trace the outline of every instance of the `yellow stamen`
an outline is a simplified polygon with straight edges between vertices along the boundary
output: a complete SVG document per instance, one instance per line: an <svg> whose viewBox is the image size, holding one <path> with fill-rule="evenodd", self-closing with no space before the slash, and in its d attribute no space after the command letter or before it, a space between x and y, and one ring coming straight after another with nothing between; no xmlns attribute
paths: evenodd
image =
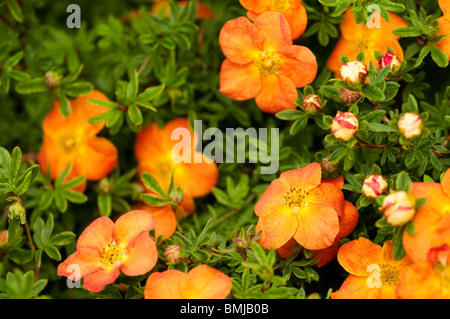
<svg viewBox="0 0 450 319"><path fill-rule="evenodd" d="M78 144L77 139L76 137L71 134L65 136L60 139L60 143L63 149L66 153L71 153L75 152L77 144Z"/></svg>
<svg viewBox="0 0 450 319"><path fill-rule="evenodd" d="M289 192L284 195L285 199L286 205L292 208L294 208L293 209L295 213L299 210L302 205L307 205L306 201L305 203L305 197L309 194L300 188L292 187Z"/></svg>
<svg viewBox="0 0 450 319"><path fill-rule="evenodd" d="M269 51L265 51L260 54L255 62L259 69L260 73L264 76L274 74L279 74L280 64L280 58L279 54Z"/></svg>
<svg viewBox="0 0 450 319"><path fill-rule="evenodd" d="M382 264L381 267L381 281L383 284L387 284L394 285L398 283L399 279L398 272L396 267L388 264Z"/></svg>
<svg viewBox="0 0 450 319"><path fill-rule="evenodd" d="M280 12L281 13L285 11L289 8L289 1L285 0L272 0L271 9L274 11Z"/></svg>
<svg viewBox="0 0 450 319"><path fill-rule="evenodd" d="M116 244L114 240L113 240L111 244L109 244L105 247L102 250L102 254L100 258L100 263L104 271L105 270L113 268L120 266L125 260L126 258L126 249L124 249L119 245Z"/></svg>

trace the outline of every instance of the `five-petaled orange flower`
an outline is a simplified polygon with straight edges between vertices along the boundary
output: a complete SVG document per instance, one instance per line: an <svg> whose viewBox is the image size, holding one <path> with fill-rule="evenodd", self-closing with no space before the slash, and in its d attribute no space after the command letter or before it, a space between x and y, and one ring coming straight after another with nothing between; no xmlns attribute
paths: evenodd
<svg viewBox="0 0 450 319"><path fill-rule="evenodd" d="M322 267L332 261L336 256L340 246L340 240L350 235L357 225L359 218L359 214L353 204L348 201L344 201L344 211L343 216L339 216L339 231L333 243L328 247L324 249L314 250L311 259L320 259L316 266ZM292 255L294 247L297 243L293 237L284 245L277 250L278 254L283 258L286 258ZM329 183L334 185L341 189L343 188L344 184L343 176L336 178L323 178L321 183Z"/></svg>
<svg viewBox="0 0 450 319"><path fill-rule="evenodd" d="M310 50L303 46L293 45L290 28L286 19L282 14L272 11L262 13L256 17L253 24L245 16L226 22L219 35L219 42L226 59L223 63L220 72L220 92L230 98L239 101L255 98L255 102L262 111L269 113L276 113L282 110L297 108L294 100L298 99L297 88L303 87L311 83L315 78L318 67L316 58Z"/></svg>
<svg viewBox="0 0 450 319"><path fill-rule="evenodd" d="M439 0L439 5L441 9L443 12L443 16L437 19L439 23L439 32L436 34L437 36L442 35L450 35L450 0ZM447 36L447 37L441 40L436 46L440 49L444 51L450 59L450 36Z"/></svg>
<svg viewBox="0 0 450 319"><path fill-rule="evenodd" d="M296 39L305 31L307 24L307 13L305 8L302 4L302 0L239 0L243 7L248 10L247 15L251 20L255 20L259 14L269 11L273 11L281 13L286 19L290 27L292 39Z"/></svg>
<svg viewBox="0 0 450 319"><path fill-rule="evenodd" d="M156 221L152 214L146 211L133 210L119 217L115 223L109 217L100 217L93 221L83 232L78 239L75 252L59 265L57 272L59 276L66 276L74 280L79 280L84 277L84 288L92 292L100 292L105 286L114 282L121 271L128 276L136 276L143 275L151 270L157 262L158 255L155 243L148 232L155 227Z"/></svg>
<svg viewBox="0 0 450 319"><path fill-rule="evenodd" d="M138 172L139 176L145 172L154 176L161 186L168 192L170 181L170 176L173 171L173 180L175 187L181 187L184 191L184 199L181 205L187 212L193 212L195 209L194 198L201 197L209 194L212 189L216 184L218 179L218 168L216 163L206 156L195 150L199 137L193 132L189 126L188 120L184 118L179 118L168 122L162 129L155 123L150 124L147 128L138 133L135 148L135 153L138 163Z"/></svg>
<svg viewBox="0 0 450 319"><path fill-rule="evenodd" d="M69 117L64 117L59 110L60 101L55 101L52 110L47 114L42 123L43 135L43 143L38 155L38 161L43 172L46 173L48 168L51 179L56 179L59 173L72 162L72 169L67 178L69 179L74 177L85 176L87 180L97 181L108 175L114 168L117 163L117 149L108 139L96 136L104 127L105 123L95 124L90 124L87 120L108 110L106 108L89 103L88 99L108 100L104 94L95 90L90 93L70 101L71 111ZM86 184L85 182L77 190L84 191Z"/></svg>
<svg viewBox="0 0 450 319"><path fill-rule="evenodd" d="M444 245L450 245L450 169L448 169L443 177L442 183L428 182L412 182L412 193L415 199L426 198L425 204L417 210L412 220L415 226L415 232L413 236L404 231L403 240L403 245L406 252L415 263L423 263L427 261L430 249Z"/></svg>
<svg viewBox="0 0 450 319"><path fill-rule="evenodd" d="M337 44L327 62L328 69L334 72L339 72L340 66L340 59L341 55L345 55L351 60L356 60L357 56L360 52L364 52L365 58L364 62L367 66L372 62L375 68L380 62L376 59L374 51L378 51L384 54L388 52L388 48L391 47L394 53L401 62L404 59L402 47L398 41L399 37L392 33L393 30L400 27L407 27L407 23L402 18L395 14L390 13L390 23L380 17L380 26L372 26L356 23L353 13L348 9L344 15L344 19L340 26L341 35Z"/></svg>
<svg viewBox="0 0 450 319"><path fill-rule="evenodd" d="M293 170L282 173L279 178L272 182L255 205L254 210L259 219L256 228L256 232L263 231L259 241L266 248L272 247L277 249L289 243L292 238L303 247L310 250L320 250L330 247L334 242L340 231L339 219L344 217L345 202L342 190L333 183L322 182L321 166L314 162L303 168Z"/></svg>
<svg viewBox="0 0 450 319"><path fill-rule="evenodd" d="M207 265L199 265L192 269L187 273L177 270L167 270L163 272L154 272L148 277L145 289L144 295L146 299L223 299L227 297L231 291L232 287L232 282L231 278L220 271Z"/></svg>
<svg viewBox="0 0 450 319"><path fill-rule="evenodd" d="M373 243L368 239L361 237L357 240L354 240L343 245L339 250L337 256L338 262L349 274L339 289L331 294L331 299L396 299L395 293L400 279L407 268L412 264L411 260L406 256L396 262L393 258L393 246L391 241L386 241L382 247Z"/></svg>
<svg viewBox="0 0 450 319"><path fill-rule="evenodd" d="M428 254L428 260L423 263L415 264L406 270L400 281L397 291L397 297L404 299L450 299L450 285L449 281L450 277L450 246L445 243L443 246L431 248Z"/></svg>

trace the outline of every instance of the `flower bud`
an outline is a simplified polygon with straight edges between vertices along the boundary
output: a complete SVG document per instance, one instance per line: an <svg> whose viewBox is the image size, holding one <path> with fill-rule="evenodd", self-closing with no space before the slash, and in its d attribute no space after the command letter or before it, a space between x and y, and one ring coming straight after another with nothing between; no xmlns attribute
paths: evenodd
<svg viewBox="0 0 450 319"><path fill-rule="evenodd" d="M345 102L349 103L353 103L357 101L361 96L361 94L357 92L349 90L350 89L344 88L341 91L340 98Z"/></svg>
<svg viewBox="0 0 450 319"><path fill-rule="evenodd" d="M414 139L421 135L423 127L423 123L421 118L418 114L411 112L407 112L409 113L404 113L400 118L398 122L398 127L401 133L405 138L409 140Z"/></svg>
<svg viewBox="0 0 450 319"><path fill-rule="evenodd" d="M9 206L8 208L9 212L9 218L12 219L20 218L21 220L22 221L25 215L26 210L25 209L23 205L18 201Z"/></svg>
<svg viewBox="0 0 450 319"><path fill-rule="evenodd" d="M4 246L8 244L9 231L7 229L0 231L0 247Z"/></svg>
<svg viewBox="0 0 450 319"><path fill-rule="evenodd" d="M106 178L101 179L99 183L99 188L102 194L109 194L113 189L112 184L109 179L105 177Z"/></svg>
<svg viewBox="0 0 450 319"><path fill-rule="evenodd" d="M306 112L310 114L319 114L322 110L322 103L320 97L317 95L308 95L304 98L303 103L303 110Z"/></svg>
<svg viewBox="0 0 450 319"><path fill-rule="evenodd" d="M351 61L353 62L349 62L342 64L340 71L341 78L343 79L344 83L350 86L354 86L362 83L365 82L366 77L368 73L368 71L365 65L360 61Z"/></svg>
<svg viewBox="0 0 450 319"><path fill-rule="evenodd" d="M379 65L378 67L380 70L389 65L391 66L391 68L390 72L392 73L396 73L400 68L402 64L398 58L398 57L393 54L392 52L388 51L379 61Z"/></svg>
<svg viewBox="0 0 450 319"><path fill-rule="evenodd" d="M183 258L182 253L181 255L181 250L180 246L176 245L169 245L166 249L164 253L165 256L169 262L170 263L176 263L180 262Z"/></svg>
<svg viewBox="0 0 450 319"><path fill-rule="evenodd" d="M388 184L387 183L385 179L381 176L377 174L376 174L368 176L364 181L362 187L362 191L365 196L371 199L374 199L385 192L387 189Z"/></svg>
<svg viewBox="0 0 450 319"><path fill-rule="evenodd" d="M431 248L428 253L428 260L433 264L437 263L438 262L443 266L450 264L450 249L449 245L445 244L439 247Z"/></svg>
<svg viewBox="0 0 450 319"><path fill-rule="evenodd" d="M401 226L405 224L410 221L413 217L415 213L415 201L412 194L408 193L404 191L391 191L391 193L384 198L382 207L378 209L383 212L386 220L388 224L395 226Z"/></svg>
<svg viewBox="0 0 450 319"><path fill-rule="evenodd" d="M359 123L358 119L353 113L349 112L339 112L339 110L337 114L333 121L331 127L331 131L336 138L342 141L348 141L352 139L358 131Z"/></svg>
<svg viewBox="0 0 450 319"><path fill-rule="evenodd" d="M247 245L246 241L244 239L237 237L234 241L235 246L239 248L245 248Z"/></svg>
<svg viewBox="0 0 450 319"><path fill-rule="evenodd" d="M335 164L331 161L329 161L329 157L327 156L328 157L324 157L321 162L321 167L323 171L330 172L330 173L334 171L337 168L333 165Z"/></svg>
<svg viewBox="0 0 450 319"><path fill-rule="evenodd" d="M49 87L56 87L60 85L61 79L62 78L60 74L58 72L52 71L48 71L44 76L44 78L46 82Z"/></svg>

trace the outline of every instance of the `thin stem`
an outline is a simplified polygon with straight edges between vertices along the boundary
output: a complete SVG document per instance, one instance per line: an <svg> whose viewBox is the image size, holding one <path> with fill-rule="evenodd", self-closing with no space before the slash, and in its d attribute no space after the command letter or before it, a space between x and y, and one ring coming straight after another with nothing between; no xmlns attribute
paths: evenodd
<svg viewBox="0 0 450 319"><path fill-rule="evenodd" d="M28 224L27 219L25 219L24 227L26 232L27 237L29 244L34 256L36 249L33 243L30 230ZM38 281L39 279L39 268L36 262L36 260L34 257L35 273L35 281Z"/></svg>

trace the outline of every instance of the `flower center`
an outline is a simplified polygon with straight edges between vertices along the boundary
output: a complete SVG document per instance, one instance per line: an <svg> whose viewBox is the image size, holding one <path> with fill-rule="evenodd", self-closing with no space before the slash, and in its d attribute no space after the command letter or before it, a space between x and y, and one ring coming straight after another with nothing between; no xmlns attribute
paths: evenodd
<svg viewBox="0 0 450 319"><path fill-rule="evenodd" d="M280 58L279 54L269 51L265 51L258 55L259 56L255 63L258 67L260 72L263 76L274 74L278 74L279 73L280 65Z"/></svg>
<svg viewBox="0 0 450 319"><path fill-rule="evenodd" d="M381 278L380 278L382 283L385 284L395 285L399 281L398 272L395 266L393 266L386 264L382 264L381 267Z"/></svg>
<svg viewBox="0 0 450 319"><path fill-rule="evenodd" d="M76 149L77 143L78 145L77 139L74 135L70 134L69 135L63 136L60 140L60 144L65 152L68 153L73 153Z"/></svg>
<svg viewBox="0 0 450 319"><path fill-rule="evenodd" d="M289 191L289 192L284 195L285 199L286 205L292 208L293 208L294 212L296 213L302 205L306 205L305 198L308 194L307 192L300 188L292 187Z"/></svg>
<svg viewBox="0 0 450 319"><path fill-rule="evenodd" d="M120 246L116 244L114 240L113 241L113 242L102 249L102 254L100 258L100 262L103 267L103 271L109 268L114 268L120 266L124 260L125 256L126 258L126 250L121 248Z"/></svg>
<svg viewBox="0 0 450 319"><path fill-rule="evenodd" d="M280 12L281 13L285 11L289 8L289 1L285 0L272 0L271 9L274 11Z"/></svg>

